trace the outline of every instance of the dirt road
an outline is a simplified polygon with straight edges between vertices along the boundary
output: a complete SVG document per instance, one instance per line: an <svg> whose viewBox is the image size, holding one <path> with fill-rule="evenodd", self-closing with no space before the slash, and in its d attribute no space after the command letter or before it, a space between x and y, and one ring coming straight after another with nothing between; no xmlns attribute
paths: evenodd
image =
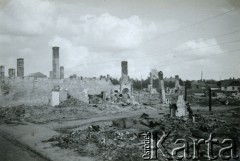
<svg viewBox="0 0 240 161"><path fill-rule="evenodd" d="M40 157L34 153L21 146L6 139L1 136L0 137L0 161L48 161Z"/></svg>

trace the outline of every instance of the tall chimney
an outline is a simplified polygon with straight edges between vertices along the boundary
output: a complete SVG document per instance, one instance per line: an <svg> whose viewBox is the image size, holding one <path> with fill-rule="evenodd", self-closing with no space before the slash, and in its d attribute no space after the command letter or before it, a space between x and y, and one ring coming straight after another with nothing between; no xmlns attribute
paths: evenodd
<svg viewBox="0 0 240 161"><path fill-rule="evenodd" d="M59 61L59 47L52 47L53 55L52 63L53 67L53 71L52 69L53 73L53 78L55 79L59 79L60 78L60 74Z"/></svg>
<svg viewBox="0 0 240 161"><path fill-rule="evenodd" d="M122 74L121 79L124 80L128 80L128 62L127 61L123 61L121 62Z"/></svg>
<svg viewBox="0 0 240 161"><path fill-rule="evenodd" d="M166 103L165 88L164 86L163 73L161 70L158 74L159 78L159 86L160 90L159 91L160 95L160 99L162 103Z"/></svg>
<svg viewBox="0 0 240 161"><path fill-rule="evenodd" d="M5 71L4 66L0 66L0 81L4 80L5 76Z"/></svg>
<svg viewBox="0 0 240 161"><path fill-rule="evenodd" d="M110 75L108 73L107 75L107 81L111 80L110 79Z"/></svg>
<svg viewBox="0 0 240 161"><path fill-rule="evenodd" d="M24 77L24 59L22 58L18 58L17 61L17 77Z"/></svg>
<svg viewBox="0 0 240 161"><path fill-rule="evenodd" d="M128 62L127 61L123 61L121 62L122 72L122 77L124 75L128 75Z"/></svg>
<svg viewBox="0 0 240 161"><path fill-rule="evenodd" d="M150 84L153 88L153 76L151 71L150 74Z"/></svg>
<svg viewBox="0 0 240 161"><path fill-rule="evenodd" d="M8 72L9 78L14 78L15 76L15 69L10 68L9 70L8 68Z"/></svg>

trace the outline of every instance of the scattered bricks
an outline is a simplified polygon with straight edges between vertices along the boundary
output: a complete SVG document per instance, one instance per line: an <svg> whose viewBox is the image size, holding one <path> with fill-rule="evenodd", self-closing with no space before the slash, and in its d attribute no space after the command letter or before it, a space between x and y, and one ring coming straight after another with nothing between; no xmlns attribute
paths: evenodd
<svg viewBox="0 0 240 161"><path fill-rule="evenodd" d="M186 120L180 117L179 118L175 117L174 118L163 115L157 119L149 118L148 114L144 113L137 118L127 118L117 119L112 121L112 127L109 123L105 127L101 126L101 128L97 125L92 125L85 130L81 130L73 132L62 134L55 139L57 142L57 146L64 148L73 149L81 155L87 156L91 156L95 155L96 159L110 161L125 160L129 160L130 157L133 160L142 160L141 156L142 156L141 150L142 146L139 146L142 140L141 135L144 132L148 131L152 132L164 130L166 132L171 132L168 138L165 143L165 148L168 150L174 148L173 144L177 139L181 138L185 138L190 140L190 146L193 146L190 138L203 139L209 139L209 133L214 132L216 137L221 140L227 136L232 138L237 141L238 141L239 130L233 126L238 126L237 121L234 125L230 124L226 121L214 118L217 115L205 115L195 114L194 116L196 121L194 124L191 119ZM205 155L204 150L200 149L200 154L201 156ZM124 154L124 157L121 155Z"/></svg>

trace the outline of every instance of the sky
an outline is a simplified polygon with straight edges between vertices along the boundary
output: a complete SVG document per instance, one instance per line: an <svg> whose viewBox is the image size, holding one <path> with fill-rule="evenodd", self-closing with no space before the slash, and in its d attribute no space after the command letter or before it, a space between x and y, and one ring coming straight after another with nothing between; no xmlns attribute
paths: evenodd
<svg viewBox="0 0 240 161"><path fill-rule="evenodd" d="M37 72L41 72L48 76L52 68L52 46L60 46L60 65L65 67L65 76L67 77L73 74L85 77L96 77L109 74L113 77L120 78L121 74L121 61L128 61L128 72L130 77L139 79L148 77L151 70L155 69L159 71L163 71L164 77L168 77L178 75L183 79L197 80L201 78L201 71L203 71L203 79L226 79L231 77L240 78L240 1L236 0L123 0L0 0L0 65L5 65L5 74L9 68L16 68L16 58L24 58L25 64L25 75Z"/></svg>

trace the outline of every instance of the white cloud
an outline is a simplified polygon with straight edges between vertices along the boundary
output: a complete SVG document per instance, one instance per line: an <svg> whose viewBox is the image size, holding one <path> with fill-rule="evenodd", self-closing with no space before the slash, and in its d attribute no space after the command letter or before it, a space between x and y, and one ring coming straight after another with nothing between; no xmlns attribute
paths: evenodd
<svg viewBox="0 0 240 161"><path fill-rule="evenodd" d="M49 43L49 47L58 46L60 47L60 65L66 66L65 67L66 71L70 73L68 74L78 73L84 70L86 70L87 66L87 61L89 57L89 52L87 48L83 46L77 46L67 39L57 36L55 36Z"/></svg>
<svg viewBox="0 0 240 161"><path fill-rule="evenodd" d="M217 39L209 39L207 40L200 39L196 40L193 40L183 43L179 45L178 46L175 50L178 55L176 56L179 57L191 56L193 58L199 58L203 57L206 58L210 55L218 54L223 52L223 51L216 40Z"/></svg>
<svg viewBox="0 0 240 161"><path fill-rule="evenodd" d="M109 14L110 13L106 13L99 16L91 15L85 15L80 17L76 20L70 20L63 17L59 17L57 21L57 29L59 32L59 34L72 34L74 42L77 43L82 44L103 50L119 50L130 49L135 47L141 43L143 39L153 35L153 33L157 30L154 23L145 23L137 16L132 16L128 18L124 19L119 18Z"/></svg>
<svg viewBox="0 0 240 161"><path fill-rule="evenodd" d="M123 19L113 16L107 13L98 16L90 15L86 15L76 18L72 18L58 17L56 21L56 36L49 41L49 46L60 46L60 55L65 57L62 60L66 70L73 74L74 73L87 76L91 73L90 76L104 74L104 72L108 73L112 71L112 73L120 68L120 58L129 57L125 54L129 54L129 50L125 49L130 49L132 50L131 54L137 52L137 47L142 41L145 38L152 36L157 29L153 23L145 23L137 16L130 16L129 18ZM119 72L117 75L120 74L120 69Z"/></svg>
<svg viewBox="0 0 240 161"><path fill-rule="evenodd" d="M50 26L52 22L52 14L54 10L53 6L49 1L45 0L10 0L10 1L6 3L0 11L0 32L4 34L11 33L9 34L20 35L22 34L27 35L34 35L43 33Z"/></svg>

